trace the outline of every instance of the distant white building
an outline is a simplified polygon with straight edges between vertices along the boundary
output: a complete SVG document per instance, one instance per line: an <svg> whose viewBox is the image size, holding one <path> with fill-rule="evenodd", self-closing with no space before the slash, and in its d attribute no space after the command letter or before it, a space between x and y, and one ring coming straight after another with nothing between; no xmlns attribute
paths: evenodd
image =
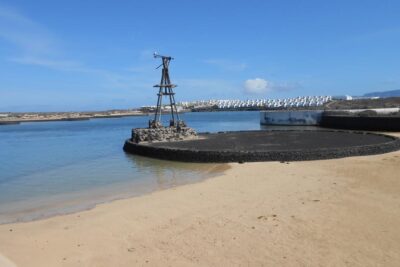
<svg viewBox="0 0 400 267"><path fill-rule="evenodd" d="M326 103L332 100L332 96L306 96L300 97L301 96L293 98L277 99L259 99L237 100L204 100L189 102L181 102L177 105L186 108L191 107L200 108L215 107L215 106L219 109L256 108L265 107L266 109L270 109L291 108L295 107L297 108L302 107L302 108L323 106ZM352 98L349 96L345 96L340 99L347 99Z"/></svg>
<svg viewBox="0 0 400 267"><path fill-rule="evenodd" d="M338 96L334 96L333 95L332 100L353 100L353 97L348 95L339 95Z"/></svg>
<svg viewBox="0 0 400 267"><path fill-rule="evenodd" d="M352 98L354 99L353 100L369 99L373 100L374 99L380 99L380 97L378 96L367 97L365 96L356 96Z"/></svg>

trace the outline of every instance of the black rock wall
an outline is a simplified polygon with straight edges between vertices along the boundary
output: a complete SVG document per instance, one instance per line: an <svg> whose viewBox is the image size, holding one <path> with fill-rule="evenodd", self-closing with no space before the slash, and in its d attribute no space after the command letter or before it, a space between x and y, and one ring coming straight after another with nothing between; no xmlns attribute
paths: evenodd
<svg viewBox="0 0 400 267"><path fill-rule="evenodd" d="M400 131L400 117L380 116L364 116L329 115L323 114L321 121L321 127L340 129L362 130L373 131Z"/></svg>
<svg viewBox="0 0 400 267"><path fill-rule="evenodd" d="M352 156L358 156L380 154L395 151L400 149L400 139L386 136L369 133L364 133L366 134L385 137L388 140L378 143L353 146L311 149L307 148L302 149L278 150L253 151L217 149L207 150L183 148L167 147L161 145L144 143L140 144L127 140L124 146L124 151L134 154L167 160L190 162L217 163L234 162L278 161L301 161L340 158ZM243 133L237 132L238 136ZM356 134L365 134L361 132ZM220 134L211 134L215 136ZM322 136L325 133L321 132ZM279 133L284 135L285 133ZM168 143L173 144L174 142Z"/></svg>

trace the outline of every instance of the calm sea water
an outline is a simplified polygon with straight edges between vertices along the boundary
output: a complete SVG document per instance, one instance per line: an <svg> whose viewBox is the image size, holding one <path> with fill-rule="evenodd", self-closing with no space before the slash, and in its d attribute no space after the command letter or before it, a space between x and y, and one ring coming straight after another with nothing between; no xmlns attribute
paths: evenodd
<svg viewBox="0 0 400 267"><path fill-rule="evenodd" d="M30 220L85 209L99 203L115 199L143 194L152 191L201 180L213 174L214 165L171 162L146 158L127 154L122 149L125 139L130 137L131 128L146 127L149 116L106 119L95 119L87 121L59 122L39 122L0 126L0 223ZM188 124L199 132L212 132L232 130L259 130L259 112L216 112L214 113L188 113L180 115Z"/></svg>

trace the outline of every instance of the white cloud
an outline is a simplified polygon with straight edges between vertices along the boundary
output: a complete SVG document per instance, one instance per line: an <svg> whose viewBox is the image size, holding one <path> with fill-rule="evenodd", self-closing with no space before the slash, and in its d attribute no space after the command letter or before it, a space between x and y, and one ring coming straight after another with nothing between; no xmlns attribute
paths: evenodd
<svg viewBox="0 0 400 267"><path fill-rule="evenodd" d="M257 78L253 79L249 79L245 81L244 86L244 92L248 94L263 94L268 93L274 91L289 91L300 87L302 86L298 83L284 82L273 82L260 78Z"/></svg>
<svg viewBox="0 0 400 267"><path fill-rule="evenodd" d="M270 82L264 79L260 78L256 78L254 79L249 79L245 81L244 86L245 92L249 94L262 94L272 90Z"/></svg>

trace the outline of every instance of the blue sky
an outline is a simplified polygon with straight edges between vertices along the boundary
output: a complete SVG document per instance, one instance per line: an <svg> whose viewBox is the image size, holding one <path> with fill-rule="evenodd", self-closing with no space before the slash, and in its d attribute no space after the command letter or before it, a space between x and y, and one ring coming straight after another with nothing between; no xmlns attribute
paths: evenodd
<svg viewBox="0 0 400 267"><path fill-rule="evenodd" d="M160 70L154 70L160 63L151 56L154 51L175 57L170 70L172 81L179 85L176 89L178 101L215 98L220 99L280 98L304 95L361 95L367 92L400 89L400 1L337 0L333 1L255 1L208 1L173 0L165 1L91 1L53 1L47 0L25 1L0 1L0 111L96 110L118 108L129 108L156 103L156 91L152 86L160 80Z"/></svg>

